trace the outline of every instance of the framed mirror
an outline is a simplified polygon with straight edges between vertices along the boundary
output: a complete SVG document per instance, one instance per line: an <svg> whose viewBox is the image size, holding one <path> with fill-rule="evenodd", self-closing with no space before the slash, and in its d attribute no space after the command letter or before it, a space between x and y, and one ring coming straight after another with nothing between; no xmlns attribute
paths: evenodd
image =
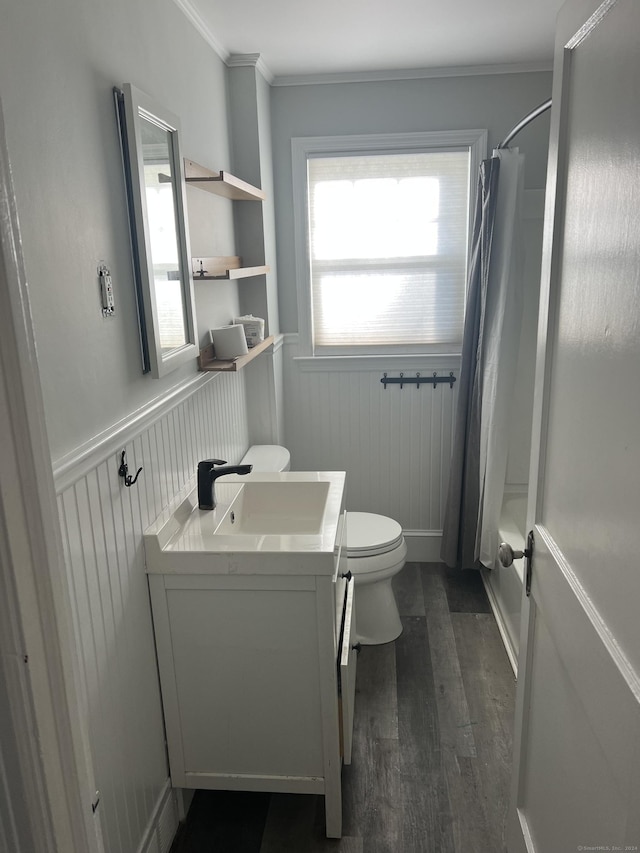
<svg viewBox="0 0 640 853"><path fill-rule="evenodd" d="M179 140L179 120L145 94L128 83L121 89L114 89L122 149L125 180L127 193L143 370L157 378L165 375L197 354L193 284L189 260L185 194Z"/></svg>

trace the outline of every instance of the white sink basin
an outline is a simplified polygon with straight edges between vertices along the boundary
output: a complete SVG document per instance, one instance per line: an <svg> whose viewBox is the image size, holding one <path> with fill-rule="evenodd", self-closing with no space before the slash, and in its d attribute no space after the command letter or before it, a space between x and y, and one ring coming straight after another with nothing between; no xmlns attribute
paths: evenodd
<svg viewBox="0 0 640 853"><path fill-rule="evenodd" d="M297 482L248 482L242 486L229 511L224 516L215 530L216 535L260 534L265 535L317 534L321 532L329 491L329 481Z"/></svg>
<svg viewBox="0 0 640 853"><path fill-rule="evenodd" d="M148 573L186 573L315 573L333 570L335 543L340 541L339 528L343 521L345 472L300 472L270 473L256 472L245 476L226 475L215 482L216 506L212 511L199 510L196 490L192 481L178 496L146 532L144 537Z"/></svg>

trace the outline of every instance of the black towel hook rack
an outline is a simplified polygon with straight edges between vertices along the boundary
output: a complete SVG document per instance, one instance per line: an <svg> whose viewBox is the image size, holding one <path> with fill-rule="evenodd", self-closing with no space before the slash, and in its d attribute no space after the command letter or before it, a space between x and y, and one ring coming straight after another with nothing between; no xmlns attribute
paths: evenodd
<svg viewBox="0 0 640 853"><path fill-rule="evenodd" d="M448 375L439 375L434 371L431 377L427 377L421 376L420 372L416 372L415 376L407 376L401 371L397 377L391 377L385 372L380 380L385 390L389 384L398 384L401 390L405 384L415 384L418 390L421 384L431 383L434 389L440 384L448 384L451 389L456 381L456 378L452 370Z"/></svg>

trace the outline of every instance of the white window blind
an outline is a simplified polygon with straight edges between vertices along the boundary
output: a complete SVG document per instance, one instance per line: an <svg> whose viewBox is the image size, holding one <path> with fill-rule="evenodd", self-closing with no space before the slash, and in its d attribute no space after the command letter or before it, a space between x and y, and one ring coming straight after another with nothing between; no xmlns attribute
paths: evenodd
<svg viewBox="0 0 640 853"><path fill-rule="evenodd" d="M454 150L311 157L308 161L309 232L314 350L327 353L354 352L449 350L460 348L464 311L469 210L469 148Z"/></svg>

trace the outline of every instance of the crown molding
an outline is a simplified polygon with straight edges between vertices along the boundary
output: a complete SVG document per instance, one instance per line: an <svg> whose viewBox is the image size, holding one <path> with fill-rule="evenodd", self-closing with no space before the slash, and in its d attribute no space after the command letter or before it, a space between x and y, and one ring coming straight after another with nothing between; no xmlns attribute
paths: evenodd
<svg viewBox="0 0 640 853"><path fill-rule="evenodd" d="M201 35L228 67L255 67L271 86L274 81L274 76L259 53L247 54L231 54L217 39L208 25L190 0L174 0L174 2Z"/></svg>
<svg viewBox="0 0 640 853"><path fill-rule="evenodd" d="M225 61L228 67L255 67L262 75L269 84L273 85L275 78L274 76L262 58L260 53L253 53L249 54L230 54Z"/></svg>
<svg viewBox="0 0 640 853"><path fill-rule="evenodd" d="M341 72L289 75L274 75L264 61L259 53L245 54L232 54L219 42L210 28L190 0L174 0L174 2L221 59L230 67L254 66L271 86L293 86L386 81L450 77L542 72L550 72L554 69L552 61L493 65L460 66L353 72Z"/></svg>
<svg viewBox="0 0 640 853"><path fill-rule="evenodd" d="M376 82L400 80L470 76L541 72L551 72L554 64L550 61L546 62L518 63L494 65L460 66L429 68L420 68L378 71L327 73L304 75L290 75L274 76L272 86L293 86L343 83Z"/></svg>
<svg viewBox="0 0 640 853"><path fill-rule="evenodd" d="M229 51L223 47L221 43L217 40L212 31L190 0L174 0L175 5L179 8L196 29L225 63L229 57Z"/></svg>

